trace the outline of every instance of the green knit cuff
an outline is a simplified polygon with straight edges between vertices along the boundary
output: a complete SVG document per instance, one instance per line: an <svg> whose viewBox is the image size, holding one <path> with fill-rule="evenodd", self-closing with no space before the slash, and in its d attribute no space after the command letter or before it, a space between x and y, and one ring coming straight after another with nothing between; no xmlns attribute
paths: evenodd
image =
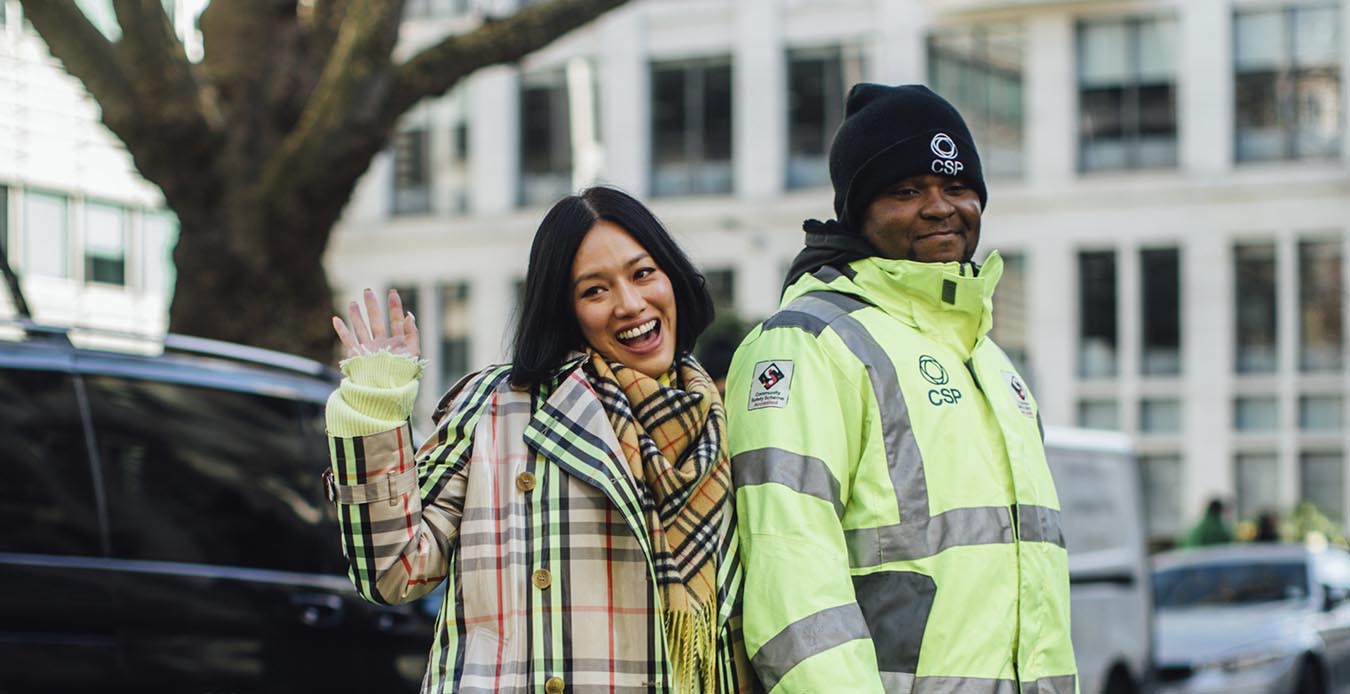
<svg viewBox="0 0 1350 694"><path fill-rule="evenodd" d="M411 415L418 391L418 380L425 364L415 357L398 355L382 351L350 358L341 362L340 367L345 376L338 388L329 398L326 409L327 430L330 435L340 437L366 436L394 429L406 423Z"/></svg>
<svg viewBox="0 0 1350 694"><path fill-rule="evenodd" d="M341 361L338 366L347 378L360 385L380 388L399 387L420 378L427 362L411 355L396 355L386 349L380 351L348 358Z"/></svg>

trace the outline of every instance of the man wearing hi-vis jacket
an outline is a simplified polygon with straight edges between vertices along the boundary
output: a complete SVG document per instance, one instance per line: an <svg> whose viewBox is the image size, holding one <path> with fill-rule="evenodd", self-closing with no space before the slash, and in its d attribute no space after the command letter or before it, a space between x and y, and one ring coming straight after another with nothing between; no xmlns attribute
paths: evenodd
<svg viewBox="0 0 1350 694"><path fill-rule="evenodd" d="M896 692L922 694L1075 694L1078 684L1070 637L1068 572L1057 496L1046 464L1037 403L1005 354L990 339L992 294L1003 268L997 252L978 265L972 262L987 194L974 142L961 116L947 101L923 86L860 84L851 89L829 159L837 220L805 222L806 245L792 265L778 312L753 330L738 349L730 371L726 395L744 573L744 638L757 674L769 692Z"/></svg>

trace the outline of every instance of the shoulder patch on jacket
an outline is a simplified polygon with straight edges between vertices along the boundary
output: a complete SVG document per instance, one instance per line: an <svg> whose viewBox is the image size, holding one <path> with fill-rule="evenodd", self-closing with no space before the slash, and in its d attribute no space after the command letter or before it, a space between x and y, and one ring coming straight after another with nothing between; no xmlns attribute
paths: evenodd
<svg viewBox="0 0 1350 694"><path fill-rule="evenodd" d="M784 408L787 404L794 366L792 360L780 359L759 362L754 366L753 373L754 381L751 385L747 410L753 410L770 407Z"/></svg>
<svg viewBox="0 0 1350 694"><path fill-rule="evenodd" d="M1025 385L1014 372L1007 371L1003 371L1002 374L1014 401L1022 414L1028 417L1034 417L1035 413L1028 399L1027 389Z"/></svg>

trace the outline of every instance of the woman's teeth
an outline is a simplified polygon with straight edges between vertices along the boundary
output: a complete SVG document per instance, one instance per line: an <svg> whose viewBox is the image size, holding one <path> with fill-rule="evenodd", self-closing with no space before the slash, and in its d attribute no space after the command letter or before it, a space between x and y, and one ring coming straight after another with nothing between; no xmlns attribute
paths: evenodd
<svg viewBox="0 0 1350 694"><path fill-rule="evenodd" d="M654 319L642 325L617 333L618 339L625 342L634 340L651 332L656 329L658 321Z"/></svg>

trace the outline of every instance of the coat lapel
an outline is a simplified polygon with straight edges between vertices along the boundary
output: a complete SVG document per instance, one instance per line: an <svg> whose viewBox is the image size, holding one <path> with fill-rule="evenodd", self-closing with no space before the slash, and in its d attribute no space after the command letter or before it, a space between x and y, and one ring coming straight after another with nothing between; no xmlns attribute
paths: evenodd
<svg viewBox="0 0 1350 694"><path fill-rule="evenodd" d="M620 512L650 559L651 549L642 501L628 471L617 440L603 406L580 369L570 371L532 417L525 434L526 441L544 457L571 475L601 491Z"/></svg>

